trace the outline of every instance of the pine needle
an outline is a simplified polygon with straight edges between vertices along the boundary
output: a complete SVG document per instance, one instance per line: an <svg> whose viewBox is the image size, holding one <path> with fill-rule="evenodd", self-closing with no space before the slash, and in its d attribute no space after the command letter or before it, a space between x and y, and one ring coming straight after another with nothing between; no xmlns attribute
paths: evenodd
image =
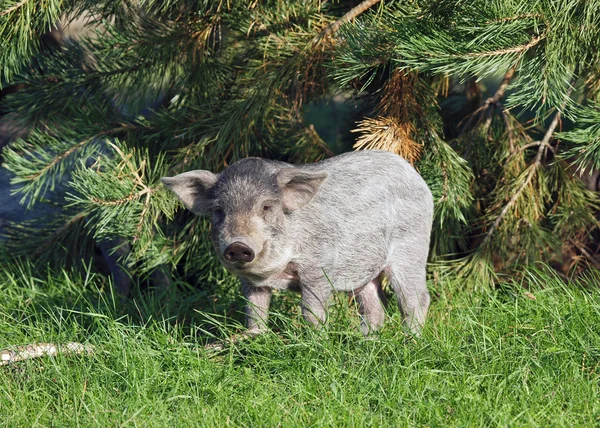
<svg viewBox="0 0 600 428"><path fill-rule="evenodd" d="M412 139L412 134L415 132L412 123L402 123L397 119L390 117L379 117L374 119L368 118L358 123L358 128L351 131L362 134L357 140L354 146L355 149L382 150L393 152L403 157L413 165L419 158L422 152L423 146Z"/></svg>

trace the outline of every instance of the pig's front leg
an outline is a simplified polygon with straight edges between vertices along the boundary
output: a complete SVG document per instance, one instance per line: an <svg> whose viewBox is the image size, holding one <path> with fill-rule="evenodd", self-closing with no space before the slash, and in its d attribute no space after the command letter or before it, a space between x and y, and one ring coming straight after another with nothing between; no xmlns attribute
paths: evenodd
<svg viewBox="0 0 600 428"><path fill-rule="evenodd" d="M256 287L251 285L247 280L241 278L243 294L247 301L246 314L247 335L255 335L267 332L268 311L271 299L272 291L269 287Z"/></svg>

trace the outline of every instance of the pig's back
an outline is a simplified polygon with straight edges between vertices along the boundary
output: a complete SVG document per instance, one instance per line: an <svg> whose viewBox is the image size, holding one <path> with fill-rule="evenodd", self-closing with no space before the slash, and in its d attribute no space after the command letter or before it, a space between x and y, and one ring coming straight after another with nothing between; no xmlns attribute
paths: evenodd
<svg viewBox="0 0 600 428"><path fill-rule="evenodd" d="M336 289L351 290L364 284L377 276L387 265L393 249L398 242L414 242L417 247L428 248L433 212L432 196L425 182L407 161L389 152L373 151L362 151L345 154L305 167L312 170L326 170L329 174L310 203L291 215L295 218L292 235L297 245L298 261L310 271L314 267L313 276L321 275L324 269L334 282Z"/></svg>
<svg viewBox="0 0 600 428"><path fill-rule="evenodd" d="M397 155L386 151L358 151L348 153L317 163L305 166L312 170L325 170L330 174L319 190L314 202L323 204L330 207L334 204L340 211L358 214L361 209L370 211L376 208L386 211L393 207L399 215L417 212L426 216L432 214L433 206L431 193L426 183L409 162Z"/></svg>

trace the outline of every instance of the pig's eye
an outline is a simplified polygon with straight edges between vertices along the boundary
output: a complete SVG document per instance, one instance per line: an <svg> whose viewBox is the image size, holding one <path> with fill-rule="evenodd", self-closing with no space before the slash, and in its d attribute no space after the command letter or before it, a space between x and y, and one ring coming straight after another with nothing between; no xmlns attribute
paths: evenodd
<svg viewBox="0 0 600 428"><path fill-rule="evenodd" d="M224 213L223 210L219 209L214 209L213 212L214 217L218 220L222 219L224 217Z"/></svg>
<svg viewBox="0 0 600 428"><path fill-rule="evenodd" d="M273 205L266 204L264 205L263 206L263 212L268 213L266 212L271 212L273 207L271 206Z"/></svg>

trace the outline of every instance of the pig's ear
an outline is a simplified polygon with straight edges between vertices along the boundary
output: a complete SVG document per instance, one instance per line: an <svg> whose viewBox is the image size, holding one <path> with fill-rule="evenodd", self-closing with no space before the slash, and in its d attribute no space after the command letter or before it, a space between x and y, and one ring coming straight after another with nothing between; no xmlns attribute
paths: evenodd
<svg viewBox="0 0 600 428"><path fill-rule="evenodd" d="M292 211L297 209L303 206L312 200L321 185L328 175L327 171L309 171L296 168L287 168L280 171L277 176L278 183L283 192L283 206L285 210Z"/></svg>
<svg viewBox="0 0 600 428"><path fill-rule="evenodd" d="M161 178L162 183L175 193L187 209L197 215L204 214L209 210L211 203L209 192L212 186L216 183L218 176L210 171L200 170L196 170L180 174L173 177L165 177Z"/></svg>

